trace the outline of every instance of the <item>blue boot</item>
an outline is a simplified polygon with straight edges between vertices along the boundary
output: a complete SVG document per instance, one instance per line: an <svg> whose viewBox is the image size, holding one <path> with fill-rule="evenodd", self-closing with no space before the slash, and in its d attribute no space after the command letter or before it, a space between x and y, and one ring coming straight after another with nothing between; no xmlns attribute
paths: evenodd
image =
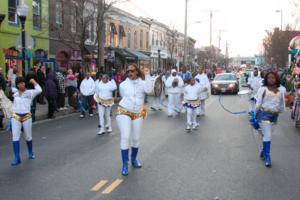
<svg viewBox="0 0 300 200"><path fill-rule="evenodd" d="M11 163L12 166L15 166L20 164L21 163L20 152L20 142L18 141L13 141L13 149L15 157L15 158Z"/></svg>
<svg viewBox="0 0 300 200"><path fill-rule="evenodd" d="M270 154L271 142L269 141L267 142L263 142L264 158L266 168L267 167L271 167L271 159Z"/></svg>
<svg viewBox="0 0 300 200"><path fill-rule="evenodd" d="M133 167L136 168L140 168L142 167L141 163L137 160L138 148L132 147L131 151L132 149L131 156L131 162Z"/></svg>
<svg viewBox="0 0 300 200"><path fill-rule="evenodd" d="M31 159L35 159L35 156L32 150L32 140L30 141L26 141L28 150L28 159L33 160Z"/></svg>
<svg viewBox="0 0 300 200"><path fill-rule="evenodd" d="M129 149L125 149L127 150L121 150L122 160L123 164L122 168L122 172L121 172L123 176L127 176L128 174L128 162L129 158L128 153L129 155Z"/></svg>

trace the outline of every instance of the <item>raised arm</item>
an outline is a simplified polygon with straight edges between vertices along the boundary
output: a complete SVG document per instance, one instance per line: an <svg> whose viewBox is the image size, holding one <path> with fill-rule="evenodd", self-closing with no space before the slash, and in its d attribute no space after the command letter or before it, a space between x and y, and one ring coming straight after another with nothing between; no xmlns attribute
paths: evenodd
<svg viewBox="0 0 300 200"><path fill-rule="evenodd" d="M30 83L34 85L34 89L28 90L32 93L31 94L32 99L36 97L36 96L42 92L42 89L38 83L33 79L32 80L31 78Z"/></svg>

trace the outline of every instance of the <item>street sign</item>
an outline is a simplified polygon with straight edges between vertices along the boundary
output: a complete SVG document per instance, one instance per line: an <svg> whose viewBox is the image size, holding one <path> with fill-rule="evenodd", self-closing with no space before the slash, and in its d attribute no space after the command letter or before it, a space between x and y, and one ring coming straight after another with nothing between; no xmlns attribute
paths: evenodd
<svg viewBox="0 0 300 200"><path fill-rule="evenodd" d="M31 36L26 33L25 34L25 48L28 49L33 49L34 47L34 40ZM22 50L22 34L20 34L16 39L16 47L18 50Z"/></svg>

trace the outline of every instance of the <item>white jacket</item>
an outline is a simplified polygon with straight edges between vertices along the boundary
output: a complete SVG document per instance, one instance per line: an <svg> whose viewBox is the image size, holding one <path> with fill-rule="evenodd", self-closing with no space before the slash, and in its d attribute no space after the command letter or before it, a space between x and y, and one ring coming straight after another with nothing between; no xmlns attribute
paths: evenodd
<svg viewBox="0 0 300 200"><path fill-rule="evenodd" d="M32 100L39 94L42 92L41 86L37 84L36 86L35 84L35 89L26 90L22 95L20 95L19 91L16 89L13 90L14 94L13 95L14 99L12 108L12 112L19 114L25 114L30 113Z"/></svg>
<svg viewBox="0 0 300 200"><path fill-rule="evenodd" d="M139 113L144 103L145 94L147 93L147 94L151 92L152 90L152 86L151 79L150 75L146 75L144 80L139 79L135 80L131 80L128 78L123 82L120 85L120 94L122 98L119 104L122 107L131 112L138 113Z"/></svg>
<svg viewBox="0 0 300 200"><path fill-rule="evenodd" d="M182 88L183 90L184 83L181 77L177 75L175 76L173 76L171 75L166 81L166 86L168 93L169 94L182 93ZM176 87L172 87L172 84L175 79L178 79L178 86Z"/></svg>
<svg viewBox="0 0 300 200"><path fill-rule="evenodd" d="M208 78L206 74L204 73L200 74L197 74L195 78L196 79L196 83L201 85L199 86L203 89L205 89L206 88L209 92L210 90L210 83Z"/></svg>
<svg viewBox="0 0 300 200"><path fill-rule="evenodd" d="M100 98L104 100L112 99L113 97L113 91L117 89L117 86L114 80L112 80L106 83L104 83L101 81L97 83L96 84L96 93L99 97Z"/></svg>
<svg viewBox="0 0 300 200"><path fill-rule="evenodd" d="M95 84L94 80L90 77L89 79L84 78L81 83L80 87L80 91L82 95L86 96L90 96L94 94L95 90Z"/></svg>
<svg viewBox="0 0 300 200"><path fill-rule="evenodd" d="M200 99L200 95L201 89L199 85L198 84L194 84L192 87L192 85L188 85L184 87L184 100L196 100Z"/></svg>

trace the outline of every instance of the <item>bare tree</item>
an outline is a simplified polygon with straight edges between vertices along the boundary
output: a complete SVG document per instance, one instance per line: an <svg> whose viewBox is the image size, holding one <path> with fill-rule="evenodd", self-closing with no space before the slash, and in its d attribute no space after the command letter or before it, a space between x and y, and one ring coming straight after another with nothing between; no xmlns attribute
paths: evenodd
<svg viewBox="0 0 300 200"><path fill-rule="evenodd" d="M294 29L300 29L296 27L299 25L300 21L300 15L299 11L300 9L300 0L293 0L292 3L294 7L292 15L293 15L294 18L295 16L295 24L296 28Z"/></svg>
<svg viewBox="0 0 300 200"><path fill-rule="evenodd" d="M174 53L176 49L179 35L178 31L173 27L172 29L167 29L167 35L166 39L167 49L170 55L171 63L172 61L172 66L174 65L173 61Z"/></svg>

